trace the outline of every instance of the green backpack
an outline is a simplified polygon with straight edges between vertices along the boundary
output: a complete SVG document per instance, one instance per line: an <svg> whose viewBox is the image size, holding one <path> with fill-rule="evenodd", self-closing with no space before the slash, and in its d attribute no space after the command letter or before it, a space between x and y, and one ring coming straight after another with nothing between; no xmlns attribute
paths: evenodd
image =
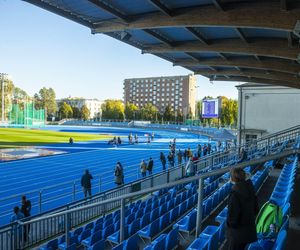
<svg viewBox="0 0 300 250"><path fill-rule="evenodd" d="M271 232L270 227L271 224L275 225L274 226L274 232L278 232L282 224L283 220L283 216L281 207L277 206L277 205L270 202L266 202L260 210L257 216L256 221L256 229L257 233L267 234Z"/></svg>

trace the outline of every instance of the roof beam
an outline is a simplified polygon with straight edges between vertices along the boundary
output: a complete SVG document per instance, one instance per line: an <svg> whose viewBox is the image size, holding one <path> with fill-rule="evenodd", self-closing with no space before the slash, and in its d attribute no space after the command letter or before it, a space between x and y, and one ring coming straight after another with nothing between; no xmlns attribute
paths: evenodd
<svg viewBox="0 0 300 250"><path fill-rule="evenodd" d="M296 76L298 75L284 74L286 73L275 72L267 73L263 71L251 70L243 71L243 72L236 70L224 70L216 72L215 71L203 70L199 70L195 72L195 74L208 75L221 75L236 76L251 77L255 77L263 79L268 79L281 81L288 82L296 84L300 87L300 79Z"/></svg>
<svg viewBox="0 0 300 250"><path fill-rule="evenodd" d="M240 28L235 28L235 30L243 42L244 41L246 43L248 43L247 39L243 32L242 32Z"/></svg>
<svg viewBox="0 0 300 250"><path fill-rule="evenodd" d="M143 31L156 39L169 47L173 46L172 45L172 44L169 40L162 36L152 30L143 29Z"/></svg>
<svg viewBox="0 0 300 250"><path fill-rule="evenodd" d="M192 27L185 27L185 29L191 33L194 37L204 44L208 45L209 43L206 38L205 38L198 32Z"/></svg>
<svg viewBox="0 0 300 250"><path fill-rule="evenodd" d="M224 11L224 9L219 0L212 0L213 5L220 11Z"/></svg>
<svg viewBox="0 0 300 250"><path fill-rule="evenodd" d="M87 0L91 3L105 11L110 14L121 20L126 23L130 22L129 21L129 18L124 15L117 10L113 8L109 5L105 3L100 0Z"/></svg>
<svg viewBox="0 0 300 250"><path fill-rule="evenodd" d="M147 0L162 12L167 15L169 16L173 16L173 14L172 10L165 6L164 4L159 1L161 0Z"/></svg>
<svg viewBox="0 0 300 250"><path fill-rule="evenodd" d="M66 18L70 20L85 26L90 28L93 29L94 27L94 25L90 22L81 17L76 15L76 14L60 9L62 8L57 7L54 5L50 5L50 4L43 1L37 0L22 0L29 3L46 10L61 16Z"/></svg>
<svg viewBox="0 0 300 250"><path fill-rule="evenodd" d="M292 83L282 81L267 79L258 78L254 77L248 78L249 77L233 76L227 78L223 76L218 76L209 80L214 81L228 81L233 82L231 81L244 82L263 83L272 85L290 87L295 88L299 88L299 86L295 84L290 84Z"/></svg>
<svg viewBox="0 0 300 250"><path fill-rule="evenodd" d="M95 33L103 33L119 31L130 29L148 29L168 27L193 27L206 26L227 27L250 28L261 28L281 30L293 31L296 23L300 15L300 8L292 8L289 12L281 11L279 4L267 2L266 3L260 2L244 3L236 3L233 8L225 12L219 11L213 6L207 6L188 8L177 11L175 16L171 17L164 14L165 13L158 12L132 16L130 22L126 24L113 19L100 22L95 24L96 28L92 31Z"/></svg>
<svg viewBox="0 0 300 250"><path fill-rule="evenodd" d="M177 44L172 47L165 46L161 45L151 45L147 47L146 46L142 53L160 53L183 52L205 52L226 53L241 54L245 55L274 57L292 60L297 60L297 58L300 53L300 48L290 48L288 47L285 39L258 39L251 41L251 43L246 44L238 39L227 39L223 40L215 40L211 45L207 45L197 42L185 42Z"/></svg>
<svg viewBox="0 0 300 250"><path fill-rule="evenodd" d="M295 63L291 63L281 60L276 60L276 59L264 61L258 61L254 59L236 59L234 58L230 60L226 61L221 59L193 60L176 60L173 66L194 67L201 66L224 67L235 67L253 69L268 70L288 73L293 74L299 74L300 70L300 65Z"/></svg>

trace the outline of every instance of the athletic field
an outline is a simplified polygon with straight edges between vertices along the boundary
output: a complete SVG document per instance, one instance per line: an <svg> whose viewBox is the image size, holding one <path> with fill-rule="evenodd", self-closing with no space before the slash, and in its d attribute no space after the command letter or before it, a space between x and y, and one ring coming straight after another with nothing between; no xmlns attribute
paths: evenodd
<svg viewBox="0 0 300 250"><path fill-rule="evenodd" d="M53 131L36 131L28 130L28 135L21 130L17 129L6 129L11 134L9 138L15 138L13 143L18 143L19 138L24 142L36 144L42 143L44 145L36 147L63 151L67 152L66 154L34 158L0 163L0 174L1 178L0 187L0 225L8 223L13 207L20 204L20 199L22 194L26 194L33 204L32 215L38 213L39 195L42 197L42 212L46 211L73 201L73 199L78 200L84 198L80 184L80 179L85 169L89 169L94 178L92 185L92 194L99 192L99 183L101 183L101 191L115 187L114 180L114 168L117 161L121 162L124 168L125 180L126 183L133 181L140 177L140 172L139 165L142 158L148 161L151 156L154 160L154 173L160 172L162 169L159 157L160 152L168 153L170 140L177 137L177 149L183 149L190 147L195 149L199 143L203 144L208 142L207 138L190 133L156 130L102 127L60 127L46 127ZM110 139L114 136L122 136L123 144L117 147L107 144L108 139ZM130 133L139 135L139 144L129 145L127 136ZM146 143L147 138L146 135L154 132L156 138L150 144ZM75 142L73 145L68 144L68 140L71 134ZM73 193L74 186L76 191L74 198ZM86 141L89 137L90 141Z"/></svg>

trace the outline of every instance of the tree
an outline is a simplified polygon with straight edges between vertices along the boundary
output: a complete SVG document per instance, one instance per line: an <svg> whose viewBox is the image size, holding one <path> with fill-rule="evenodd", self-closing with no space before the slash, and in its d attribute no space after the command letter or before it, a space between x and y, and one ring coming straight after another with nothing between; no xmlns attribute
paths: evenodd
<svg viewBox="0 0 300 250"><path fill-rule="evenodd" d="M102 109L102 118L105 119L114 119L123 120L124 118L124 105L122 101L121 100L117 100L107 99L109 100L105 100L101 107Z"/></svg>
<svg viewBox="0 0 300 250"><path fill-rule="evenodd" d="M14 103L18 103L23 102L30 98L26 92L27 91L22 90L21 88L15 87L14 87L12 95L13 95L13 101Z"/></svg>
<svg viewBox="0 0 300 250"><path fill-rule="evenodd" d="M60 103L59 114L61 119L70 118L73 116L73 111L70 105L65 102L64 101L61 105Z"/></svg>
<svg viewBox="0 0 300 250"><path fill-rule="evenodd" d="M54 115L57 110L56 99L55 101L56 97L55 91L51 88L47 89L48 88L44 87L43 88L39 90L39 94L35 94L34 97L36 104L35 104L37 108L44 108L45 110L46 116L47 118L49 114L50 115L54 116Z"/></svg>
<svg viewBox="0 0 300 250"><path fill-rule="evenodd" d="M81 117L81 110L77 107L73 106L71 107L73 111L73 118L78 119L82 118Z"/></svg>
<svg viewBox="0 0 300 250"><path fill-rule="evenodd" d="M127 102L125 106L124 112L125 114L125 118L130 120L136 119L137 117L136 115L139 109L138 108L135 104Z"/></svg>
<svg viewBox="0 0 300 250"><path fill-rule="evenodd" d="M142 119L150 121L152 120L156 120L156 115L158 111L157 108L150 103L146 103L148 104L145 104L143 108L141 110L141 115Z"/></svg>
<svg viewBox="0 0 300 250"><path fill-rule="evenodd" d="M86 105L83 105L81 109L81 118L85 121L89 119L90 117L90 111Z"/></svg>
<svg viewBox="0 0 300 250"><path fill-rule="evenodd" d="M170 121L174 120L174 113L170 105L168 104L165 109L165 111L163 115L163 119L166 121Z"/></svg>

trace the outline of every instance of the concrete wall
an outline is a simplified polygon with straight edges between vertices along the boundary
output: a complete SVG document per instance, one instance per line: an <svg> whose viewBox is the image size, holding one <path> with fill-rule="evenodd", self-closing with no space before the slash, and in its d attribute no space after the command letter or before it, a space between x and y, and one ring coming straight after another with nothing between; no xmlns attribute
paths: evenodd
<svg viewBox="0 0 300 250"><path fill-rule="evenodd" d="M249 84L246 84L238 86L239 92L239 111L238 126L240 133L237 140L243 143L245 140L246 134L251 135L257 135L258 138L267 134L276 132L300 124L300 89L296 89L284 87Z"/></svg>

